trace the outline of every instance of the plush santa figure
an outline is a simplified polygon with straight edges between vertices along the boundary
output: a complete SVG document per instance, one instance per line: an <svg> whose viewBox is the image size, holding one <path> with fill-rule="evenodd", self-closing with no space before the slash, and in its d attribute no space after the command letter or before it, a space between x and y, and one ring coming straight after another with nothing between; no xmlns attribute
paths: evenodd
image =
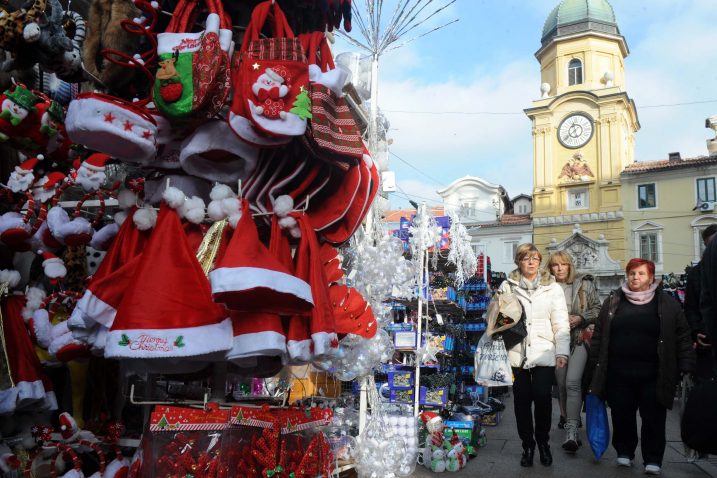
<svg viewBox="0 0 717 478"><path fill-rule="evenodd" d="M41 178L33 185L32 194L35 201L42 203L49 201L55 194L64 181L66 177L64 174L58 171L54 171Z"/></svg>
<svg viewBox="0 0 717 478"><path fill-rule="evenodd" d="M43 258L42 266L45 274L53 283L65 277L67 270L62 260L54 254L48 251L39 251Z"/></svg>
<svg viewBox="0 0 717 478"><path fill-rule="evenodd" d="M97 439L93 433L89 431L80 429L75 419L68 412L64 412L59 415L58 420L60 424L60 432L62 439L65 443L73 443L83 439L94 443Z"/></svg>
<svg viewBox="0 0 717 478"><path fill-rule="evenodd" d="M15 166L14 170L10 175L8 181L8 186L13 193L26 192L35 181L34 170L38 163L44 159L43 155L38 155L37 157L28 159L20 164L19 166Z"/></svg>
<svg viewBox="0 0 717 478"><path fill-rule="evenodd" d="M99 189L106 179L105 168L106 163L111 157L102 153L95 153L88 157L80 166L77 170L76 183L80 185L86 192L96 191Z"/></svg>
<svg viewBox="0 0 717 478"><path fill-rule="evenodd" d="M286 117L286 112L284 111L285 103L283 99L288 93L289 89L281 75L271 68L267 68L264 73L260 75L252 86L252 91L258 99L257 113L271 119L282 118Z"/></svg>

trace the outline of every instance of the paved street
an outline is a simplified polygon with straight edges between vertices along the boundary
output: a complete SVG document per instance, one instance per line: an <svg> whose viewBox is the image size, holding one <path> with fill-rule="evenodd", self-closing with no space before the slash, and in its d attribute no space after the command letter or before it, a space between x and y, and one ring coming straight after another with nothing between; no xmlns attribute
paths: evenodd
<svg viewBox="0 0 717 478"><path fill-rule="evenodd" d="M489 477L494 478L511 477L577 477L582 478L631 477L644 476L641 456L638 444L635 463L631 469L619 468L615 465L616 453L611 446L599 461L595 461L591 451L585 440L585 429L581 427L580 431L584 446L573 456L565 454L561 448L564 432L555 428L559 417L557 399L553 402L553 431L551 431L551 446L555 463L550 467L545 467L539 464L537 449L533 468L522 468L519 464L521 452L521 445L517 435L511 398L507 398L503 420L497 428L487 428L488 438L487 446L479 450L477 456L460 472L448 474L457 477ZM678 410L676 406L668 415L667 426L667 445L662 472L662 476L673 478L688 478L717 477L717 466L705 461L689 464L684 457L680 439ZM424 478L433 477L435 474L420 466L413 476Z"/></svg>

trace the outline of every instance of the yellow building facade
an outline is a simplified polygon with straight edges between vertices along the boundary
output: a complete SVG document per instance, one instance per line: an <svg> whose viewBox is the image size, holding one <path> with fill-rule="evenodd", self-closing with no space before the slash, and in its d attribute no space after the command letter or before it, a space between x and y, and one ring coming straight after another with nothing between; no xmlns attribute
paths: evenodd
<svg viewBox="0 0 717 478"><path fill-rule="evenodd" d="M540 49L535 53L541 68L541 96L525 112L532 122L534 169L533 206L534 242L541 251L546 251L548 245L558 243L572 235L578 223L585 238L609 242L608 255L623 264L631 252L626 240L621 181L621 172L634 161L634 135L640 128L635 106L626 89L624 63L629 51L624 37L620 34L612 8L606 0L563 0L550 14L544 26Z"/></svg>

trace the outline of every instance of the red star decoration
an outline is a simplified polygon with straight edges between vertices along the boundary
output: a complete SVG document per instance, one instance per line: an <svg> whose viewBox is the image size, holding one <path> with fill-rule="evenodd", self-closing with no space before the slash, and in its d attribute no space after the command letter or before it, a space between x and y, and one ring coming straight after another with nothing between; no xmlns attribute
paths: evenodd
<svg viewBox="0 0 717 478"><path fill-rule="evenodd" d="M330 347L332 348L336 348L339 346L339 342L337 338L333 338L330 343Z"/></svg>
<svg viewBox="0 0 717 478"><path fill-rule="evenodd" d="M124 132L125 131L131 131L133 126L133 122L132 124L129 120L126 120L123 125Z"/></svg>
<svg viewBox="0 0 717 478"><path fill-rule="evenodd" d="M111 112L104 114L104 121L110 123L115 119Z"/></svg>
<svg viewBox="0 0 717 478"><path fill-rule="evenodd" d="M143 138L146 139L150 139L152 136L152 132L148 130L145 130L142 134Z"/></svg>

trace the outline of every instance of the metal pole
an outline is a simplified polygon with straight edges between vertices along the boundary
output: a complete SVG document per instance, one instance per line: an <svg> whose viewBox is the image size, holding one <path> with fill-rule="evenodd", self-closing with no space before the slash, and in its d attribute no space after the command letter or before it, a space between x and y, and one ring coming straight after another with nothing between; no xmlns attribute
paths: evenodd
<svg viewBox="0 0 717 478"><path fill-rule="evenodd" d="M369 145L371 153L375 154L378 142L378 126L377 121L378 115L378 78L379 56L377 52L372 53L371 71L370 112L369 137Z"/></svg>
<svg viewBox="0 0 717 478"><path fill-rule="evenodd" d="M367 398L368 380L367 376L361 377L360 386L360 399L359 422L359 435L362 433L366 426L367 418L368 399Z"/></svg>

